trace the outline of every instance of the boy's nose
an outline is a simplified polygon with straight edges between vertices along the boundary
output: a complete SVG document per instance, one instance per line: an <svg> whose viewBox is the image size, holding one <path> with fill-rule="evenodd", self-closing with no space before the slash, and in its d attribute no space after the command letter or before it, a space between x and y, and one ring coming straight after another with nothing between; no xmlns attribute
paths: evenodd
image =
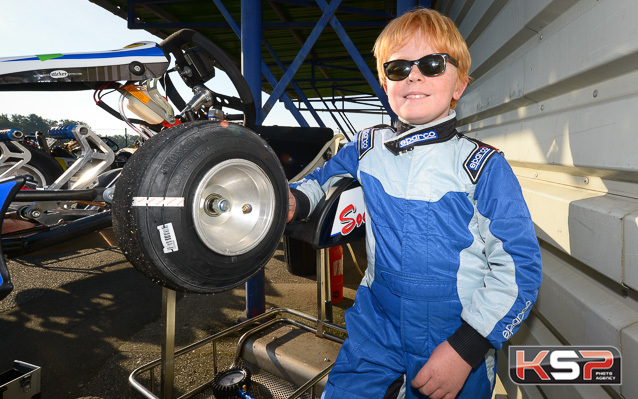
<svg viewBox="0 0 638 399"><path fill-rule="evenodd" d="M419 70L417 65L412 65L412 67L409 76L408 74L408 79L412 81L415 81L424 79L424 75Z"/></svg>

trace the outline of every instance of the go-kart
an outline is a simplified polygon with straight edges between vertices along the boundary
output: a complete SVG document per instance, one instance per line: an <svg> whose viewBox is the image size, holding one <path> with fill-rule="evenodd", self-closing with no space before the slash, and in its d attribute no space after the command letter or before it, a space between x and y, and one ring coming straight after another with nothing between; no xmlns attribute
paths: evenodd
<svg viewBox="0 0 638 399"><path fill-rule="evenodd" d="M83 167L75 164L45 189L20 190L33 179L22 177L5 178L0 184L3 216L8 209L14 219L34 224L28 229L13 231L11 237L3 234L3 248L10 257L112 224L119 246L133 266L158 284L174 290L198 293L212 293L232 288L246 281L258 272L272 256L284 231L287 206L287 179L294 179L306 167L319 163L337 150L339 139L327 128L290 128L255 126L256 110L250 89L233 61L216 45L194 30L180 30L160 43L136 43L119 50L103 52L0 58L0 91L51 90L94 90L95 103L140 133L143 143L126 161L122 169L112 169L113 155L96 140L87 126L54 127L48 134L86 141L86 156L93 159ZM224 70L237 90L237 97L216 93L205 85L215 76L215 68ZM172 83L171 74L176 74L192 92L192 97L186 102ZM0 258L0 284L10 285L8 270ZM117 108L107 104L105 98L111 93L120 94ZM102 166L90 170L85 166L96 162ZM7 133L6 141L17 141ZM76 176L80 183L68 176Z"/></svg>

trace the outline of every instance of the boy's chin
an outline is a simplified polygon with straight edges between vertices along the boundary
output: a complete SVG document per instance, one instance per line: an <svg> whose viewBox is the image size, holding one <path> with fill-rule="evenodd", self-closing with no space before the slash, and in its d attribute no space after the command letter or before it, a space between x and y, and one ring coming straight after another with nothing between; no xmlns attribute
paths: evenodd
<svg viewBox="0 0 638 399"><path fill-rule="evenodd" d="M408 123L412 125L423 125L431 123L444 118L449 115L449 108L447 110L439 114L435 113L429 114L416 114L400 115L399 118L404 122Z"/></svg>

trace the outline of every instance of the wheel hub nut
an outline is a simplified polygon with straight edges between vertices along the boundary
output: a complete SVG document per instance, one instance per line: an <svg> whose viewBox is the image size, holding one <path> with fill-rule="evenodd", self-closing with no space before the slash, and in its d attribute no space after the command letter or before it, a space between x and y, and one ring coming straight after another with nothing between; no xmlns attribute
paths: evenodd
<svg viewBox="0 0 638 399"><path fill-rule="evenodd" d="M204 208L205 212L210 216L214 217L219 216L224 213L229 211L231 207L231 202L217 194L212 194L207 197L205 201Z"/></svg>

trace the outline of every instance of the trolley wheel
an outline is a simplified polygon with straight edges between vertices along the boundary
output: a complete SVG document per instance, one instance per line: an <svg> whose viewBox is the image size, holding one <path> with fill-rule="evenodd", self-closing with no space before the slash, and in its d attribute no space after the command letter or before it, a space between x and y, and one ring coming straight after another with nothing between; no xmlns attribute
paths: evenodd
<svg viewBox="0 0 638 399"><path fill-rule="evenodd" d="M116 185L113 206L113 229L121 248L134 267L159 284L175 290L198 293L213 293L231 289L252 277L267 263L280 241L285 225L287 205L287 186L283 170L275 154L266 142L249 129L233 124L228 125L205 121L185 124L167 130L151 138L127 162Z"/></svg>
<svg viewBox="0 0 638 399"><path fill-rule="evenodd" d="M238 396L238 391L244 387L248 388L250 386L251 378L250 370L244 367L238 367L219 372L212 380L211 385L215 398L219 399L226 398L234 398Z"/></svg>

